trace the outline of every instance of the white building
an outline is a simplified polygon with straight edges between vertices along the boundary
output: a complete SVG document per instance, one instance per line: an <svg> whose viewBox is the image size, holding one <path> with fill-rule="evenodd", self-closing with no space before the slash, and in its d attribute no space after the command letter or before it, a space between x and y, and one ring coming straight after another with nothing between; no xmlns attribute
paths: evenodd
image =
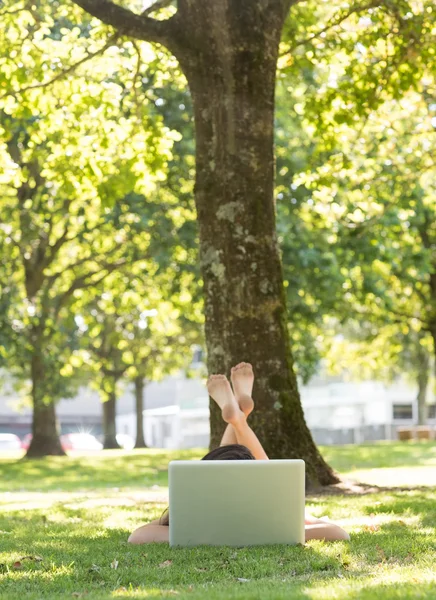
<svg viewBox="0 0 436 600"><path fill-rule="evenodd" d="M332 378L314 378L308 386L300 386L303 406L307 423L316 442L322 444L359 443L364 441L397 438L396 431L399 426L410 426L417 422L416 390L402 381L389 386L377 381L358 382L348 382ZM204 379L190 379L181 374L145 386L144 432L147 445L154 447L174 448L207 447L209 442L209 402ZM74 399L61 401L55 408L63 433L73 431L88 431L96 435L101 434L102 407L98 393L84 387ZM8 393L0 396L0 433L6 432L15 433L22 437L31 430L31 411L30 407L19 410L20 400L11 388ZM136 436L135 402L132 387L127 387L117 400L117 432ZM434 400L428 406L429 425L436 427L436 405Z"/></svg>
<svg viewBox="0 0 436 600"><path fill-rule="evenodd" d="M308 386L300 386L302 402L307 423L316 442L320 444L358 443L371 440L396 439L397 427L416 424L417 419L417 406L415 390L402 381L389 386L380 382L370 381L360 383L318 378L313 380ZM144 430L147 446L170 448L206 447L209 442L209 400L204 384L201 380L180 377L168 378L165 383L168 398L172 401L165 405L144 410ZM135 436L136 426L136 415L132 411L117 415L117 428L119 432ZM436 404L429 404L429 424L434 427L436 423ZM154 385L156 394L163 383ZM147 395L151 396L151 388Z"/></svg>

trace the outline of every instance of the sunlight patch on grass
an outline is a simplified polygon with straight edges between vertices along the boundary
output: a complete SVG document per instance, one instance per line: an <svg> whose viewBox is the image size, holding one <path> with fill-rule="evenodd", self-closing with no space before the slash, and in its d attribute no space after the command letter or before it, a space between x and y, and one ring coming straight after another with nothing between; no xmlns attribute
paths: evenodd
<svg viewBox="0 0 436 600"><path fill-rule="evenodd" d="M370 531L377 532L383 525L391 523L404 527L420 526L420 518L418 515L397 517L399 515L389 514L381 514L375 514L368 516L354 516L349 518L341 519L341 526L347 529L352 527L354 532L365 531Z"/></svg>
<svg viewBox="0 0 436 600"><path fill-rule="evenodd" d="M318 582L302 589L305 595L312 600L340 600L354 598L370 599L381 598L385 599L398 598L423 598L434 599L436 588L436 574L430 570L420 570L419 576L413 567L402 567L380 566L370 576L364 575L359 577L340 574L337 579L329 580L328 585L324 582ZM412 588L407 591L407 587Z"/></svg>
<svg viewBox="0 0 436 600"><path fill-rule="evenodd" d="M83 492L50 492L49 494L38 492L8 492L3 494L4 498L0 502L0 510L9 512L42 509L46 509L58 503L62 503L65 507L73 510L85 508L89 509L101 506L131 506L147 504L168 504L168 488L160 486L159 490L148 489L130 490L126 493L123 489L116 488L101 492Z"/></svg>
<svg viewBox="0 0 436 600"><path fill-rule="evenodd" d="M425 486L432 487L436 486L436 465L429 467L424 466L408 467L383 468L351 471L342 475L358 482L385 487L410 487Z"/></svg>

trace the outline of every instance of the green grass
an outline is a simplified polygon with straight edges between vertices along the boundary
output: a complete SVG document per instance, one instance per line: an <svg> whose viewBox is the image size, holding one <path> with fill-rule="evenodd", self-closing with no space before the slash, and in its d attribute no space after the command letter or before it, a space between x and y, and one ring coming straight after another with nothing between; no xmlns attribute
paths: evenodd
<svg viewBox="0 0 436 600"><path fill-rule="evenodd" d="M327 543L312 541L304 547L216 548L172 549L165 545L129 546L126 541L129 531L160 514L166 506L167 462L173 458L199 458L203 451L169 452L149 450L129 453L109 451L93 455L19 462L14 458L0 458L0 599L81 598L85 599L176 597L182 599L256 599L277 600L291 598L310 600L353 599L436 598L436 490L424 476L418 483L428 488L380 491L364 495L314 496L307 499L308 509L317 516L327 515L351 532L351 542ZM383 472L383 485L397 485L398 473L417 473L423 468L436 471L436 443L402 443L323 448L324 454L331 464L349 477L366 472L370 479Z"/></svg>

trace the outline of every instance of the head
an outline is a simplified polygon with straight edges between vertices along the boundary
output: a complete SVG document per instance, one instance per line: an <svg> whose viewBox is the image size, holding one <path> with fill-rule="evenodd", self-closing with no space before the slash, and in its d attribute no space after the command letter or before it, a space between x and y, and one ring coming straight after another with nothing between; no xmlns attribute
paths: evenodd
<svg viewBox="0 0 436 600"><path fill-rule="evenodd" d="M249 449L245 446L238 444L231 444L227 445L221 446L213 450L204 456L201 460L255 460L253 455Z"/></svg>
<svg viewBox="0 0 436 600"><path fill-rule="evenodd" d="M201 460L255 460L254 457L248 448L239 444L231 444L229 445L221 446L213 450L204 456ZM169 513L167 509L160 519L160 525L169 526Z"/></svg>

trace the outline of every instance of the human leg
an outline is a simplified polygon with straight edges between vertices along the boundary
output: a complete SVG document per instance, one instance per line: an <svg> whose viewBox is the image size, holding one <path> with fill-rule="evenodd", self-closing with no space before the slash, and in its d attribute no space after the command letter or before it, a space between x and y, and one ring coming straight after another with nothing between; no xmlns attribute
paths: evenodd
<svg viewBox="0 0 436 600"><path fill-rule="evenodd" d="M234 429L232 425L228 423L220 443L220 446L230 445L231 444L236 444L238 443Z"/></svg>
<svg viewBox="0 0 436 600"><path fill-rule="evenodd" d="M217 403L221 408L224 421L231 425L236 436L237 443L246 446L257 460L267 460L268 458L260 442L255 434L247 423L246 416L237 403L227 379L224 375L214 375L209 378L207 387L210 395ZM224 439L230 439L230 431L228 433L227 428L222 441L221 446ZM229 434L226 438L226 433Z"/></svg>
<svg viewBox="0 0 436 600"><path fill-rule="evenodd" d="M256 460L268 460L268 457L259 440L254 432L248 424L245 415L232 423L238 444L246 446L251 452Z"/></svg>
<svg viewBox="0 0 436 600"><path fill-rule="evenodd" d="M231 369L231 380L235 397L241 410L242 410L247 418L254 408L254 403L252 397L252 392L254 380L254 374L251 364L242 362Z"/></svg>
<svg viewBox="0 0 436 600"><path fill-rule="evenodd" d="M247 418L254 408L254 403L251 396L254 380L254 376L252 366L248 363L240 363L231 369L231 380L235 397L239 407ZM221 439L220 446L223 446L238 443L234 429L232 425L228 424Z"/></svg>

